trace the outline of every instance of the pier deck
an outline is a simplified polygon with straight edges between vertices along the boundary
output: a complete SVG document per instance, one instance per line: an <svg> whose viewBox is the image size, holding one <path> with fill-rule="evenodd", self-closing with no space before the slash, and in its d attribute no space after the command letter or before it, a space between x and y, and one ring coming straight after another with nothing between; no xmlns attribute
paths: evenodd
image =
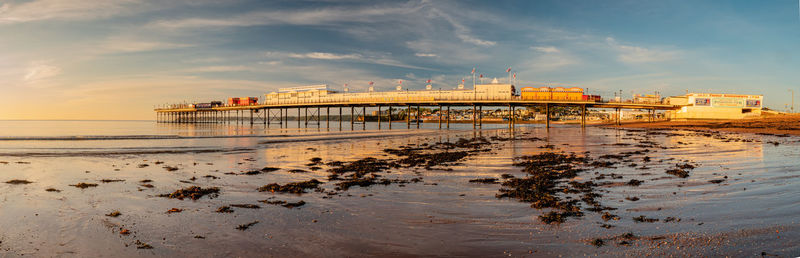
<svg viewBox="0 0 800 258"><path fill-rule="evenodd" d="M288 124L289 109L297 109L297 122L299 127L303 121L307 126L309 121L320 124L321 108L326 108L325 118L329 128L332 108L338 108L339 126L343 120L342 108L350 108L351 127L357 122L366 123L366 107L378 107L377 121L380 129L380 123L383 117L392 122L392 107L406 107L409 112L415 108L414 120L419 128L419 107L438 107L440 111L438 115L439 127L441 128L442 122L446 122L449 128L451 118L450 107L471 107L473 127L480 126L482 122L482 107L504 107L509 109L508 122L510 127L514 127L517 119L515 113L516 107L526 107L537 106L545 108L547 128L550 124L551 107L562 106L581 107L581 124L585 126L586 122L586 109L592 108L615 109L616 123L620 123L620 111L624 109L647 110L652 122L656 110L674 110L682 108L676 105L643 103L615 102L574 101L533 100L507 99L503 100L444 100L360 102L356 101L324 102L268 103L264 104L240 106L222 106L207 108L163 108L155 109L158 122L181 123L220 123L229 122L245 123L248 111L250 124L254 124L254 119L258 118L267 126L273 123L277 123L281 125ZM408 113L404 117L410 129L412 114ZM383 107L387 107L390 115L384 115L380 112ZM301 115L301 109L305 109L305 115Z"/></svg>

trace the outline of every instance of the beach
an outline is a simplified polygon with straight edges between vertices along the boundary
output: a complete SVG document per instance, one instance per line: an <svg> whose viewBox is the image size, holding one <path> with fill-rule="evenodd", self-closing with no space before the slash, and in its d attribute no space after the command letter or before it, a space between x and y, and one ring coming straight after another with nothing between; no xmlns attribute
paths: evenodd
<svg viewBox="0 0 800 258"><path fill-rule="evenodd" d="M513 131L498 123L473 131L470 125L455 125L449 130L438 130L435 124L423 124L421 129L405 129L405 123L394 124L395 129L333 130L314 128L265 128L261 126L166 124L109 121L92 123L93 132L85 132L86 124L3 122L4 128L15 128L0 141L0 254L12 256L266 256L287 257L394 256L628 256L659 255L740 256L763 255L791 256L799 253L798 208L798 137L726 131L698 131L699 127L612 127L556 125L548 130L541 125L519 125ZM29 128L62 127L63 135Z"/></svg>
<svg viewBox="0 0 800 258"><path fill-rule="evenodd" d="M783 114L781 115L771 115L753 118L738 120L695 120L673 121L660 121L652 123L643 122L629 123L625 123L622 127L629 128L665 129L682 130L702 130L722 132L743 133L750 133L776 135L800 135L800 115L792 114Z"/></svg>

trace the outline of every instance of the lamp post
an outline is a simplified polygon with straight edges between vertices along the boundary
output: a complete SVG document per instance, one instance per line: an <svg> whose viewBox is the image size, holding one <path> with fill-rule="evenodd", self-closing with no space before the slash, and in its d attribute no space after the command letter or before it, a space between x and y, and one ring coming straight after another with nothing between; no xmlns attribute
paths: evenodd
<svg viewBox="0 0 800 258"><path fill-rule="evenodd" d="M791 92L791 110L790 108L791 112L789 113L793 113L794 107L794 91L791 89L788 90Z"/></svg>

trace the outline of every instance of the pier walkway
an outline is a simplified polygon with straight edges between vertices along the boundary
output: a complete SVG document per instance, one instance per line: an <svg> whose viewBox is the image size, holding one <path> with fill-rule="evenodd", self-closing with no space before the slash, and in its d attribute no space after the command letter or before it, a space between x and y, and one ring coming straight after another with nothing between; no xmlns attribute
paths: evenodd
<svg viewBox="0 0 800 258"><path fill-rule="evenodd" d="M325 109L325 121L329 129L331 117L337 117L340 129L344 118L343 109L350 108L348 116L352 127L357 123L366 124L367 120L366 108L377 108L377 115L370 116L380 126L382 121L389 122L390 129L393 116L398 117L392 110L397 107L405 107L404 118L409 129L413 121L419 128L421 107L435 107L439 110L437 118L440 129L445 122L448 129L452 118L450 107L471 108L471 120L474 128L481 125L483 121L483 107L506 108L508 111L504 118L512 129L517 122L516 108L523 107L540 107L544 109L546 115L545 124L549 128L551 119L551 107L579 107L581 111L581 125L586 126L586 116L588 108L615 109L616 124L620 122L620 113L621 109L647 110L651 121L657 110L678 110L682 106L653 103L575 101L539 100L524 100L515 98L502 100L456 100L382 101L361 102L356 101L316 102L302 102L274 103L239 106L219 106L208 108L181 107L177 108L155 108L158 123L246 123L255 124L257 119L268 128L271 124L288 125L289 121L289 111L297 109L295 118L299 128L304 122L307 127L309 123L321 125L322 109ZM383 112L382 108L388 108L387 113ZM338 112L331 114L331 108Z"/></svg>

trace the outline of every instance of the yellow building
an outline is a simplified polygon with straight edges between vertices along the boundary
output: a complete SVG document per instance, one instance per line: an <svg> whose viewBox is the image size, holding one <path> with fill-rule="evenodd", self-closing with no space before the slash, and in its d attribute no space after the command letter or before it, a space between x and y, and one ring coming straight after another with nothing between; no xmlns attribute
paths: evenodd
<svg viewBox="0 0 800 258"><path fill-rule="evenodd" d="M560 100L579 101L583 100L583 88L573 87L570 88L558 87L553 88L545 87L536 88L532 87L525 87L521 89L521 98L524 100Z"/></svg>
<svg viewBox="0 0 800 258"><path fill-rule="evenodd" d="M692 93L682 96L669 97L667 100L668 104L683 106L681 109L667 112L667 116L671 119L740 119L760 116L763 103L763 95L716 94L706 93Z"/></svg>

